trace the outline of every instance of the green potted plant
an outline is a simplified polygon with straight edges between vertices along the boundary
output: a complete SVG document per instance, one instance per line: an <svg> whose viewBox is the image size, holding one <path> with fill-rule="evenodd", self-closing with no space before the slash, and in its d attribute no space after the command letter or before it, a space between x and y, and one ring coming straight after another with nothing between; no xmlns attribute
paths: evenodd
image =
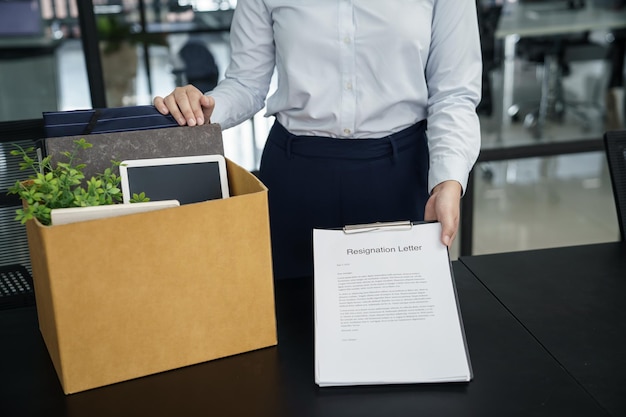
<svg viewBox="0 0 626 417"><path fill-rule="evenodd" d="M17 194L24 203L22 208L16 210L17 215L15 219L23 224L32 219L36 219L44 225L51 225L51 210L56 208L83 207L121 203L123 201L120 186L120 177L115 173L113 168L121 163L112 160L112 167L107 169L101 174L86 179L83 171L86 165L78 162L75 156L79 150L91 148L92 144L83 139L74 141L75 146L72 151L62 152L67 162L59 162L53 167L51 163L51 156L47 156L39 161L35 155L34 147L25 148L19 147L11 151L11 155L23 157L19 169L32 171L27 180L17 182L8 190L9 194ZM132 202L140 202L149 201L145 194L133 194Z"/></svg>

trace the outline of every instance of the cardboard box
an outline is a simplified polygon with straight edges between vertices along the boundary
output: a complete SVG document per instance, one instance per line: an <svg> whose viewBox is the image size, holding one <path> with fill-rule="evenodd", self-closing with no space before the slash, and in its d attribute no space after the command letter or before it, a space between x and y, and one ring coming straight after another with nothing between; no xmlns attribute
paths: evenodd
<svg viewBox="0 0 626 417"><path fill-rule="evenodd" d="M58 226L44 226L36 221L27 221L27 227L40 329L64 390L68 394L277 344L267 198L267 190L257 178L231 161L227 161L231 197L156 211Z"/></svg>

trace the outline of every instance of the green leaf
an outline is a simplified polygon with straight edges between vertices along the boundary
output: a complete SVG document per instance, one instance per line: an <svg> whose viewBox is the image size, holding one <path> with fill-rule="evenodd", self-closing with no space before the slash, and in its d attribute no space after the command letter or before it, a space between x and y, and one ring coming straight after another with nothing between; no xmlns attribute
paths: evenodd
<svg viewBox="0 0 626 417"><path fill-rule="evenodd" d="M94 146L82 138L74 141L74 150L59 153L65 160L52 163L52 154L39 161L30 155L34 153L34 146L24 149L16 145L16 149L9 151L13 156L21 156L22 160L19 164L21 170L32 170L26 182L18 181L11 187L7 189L8 194L17 194L25 203L25 207L16 211L16 220L23 223L36 217L43 225L50 225L50 213L53 208L89 206L120 203L124 200L119 186L122 179L115 173L117 167L122 166L121 162L111 160L111 167L105 169L103 173L86 180L84 173L86 164L78 162L78 152ZM133 195L132 202L142 202L151 200L143 193Z"/></svg>

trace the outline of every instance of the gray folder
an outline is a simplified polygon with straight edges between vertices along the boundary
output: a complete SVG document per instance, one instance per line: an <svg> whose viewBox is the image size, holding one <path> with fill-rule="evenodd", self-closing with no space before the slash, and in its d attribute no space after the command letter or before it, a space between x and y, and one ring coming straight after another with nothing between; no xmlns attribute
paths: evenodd
<svg viewBox="0 0 626 417"><path fill-rule="evenodd" d="M60 137L44 138L44 155L50 155L53 166L58 162L67 162L62 152L74 150L74 141L83 138L93 145L90 149L78 151L77 155L79 162L87 165L83 172L88 179L112 166L111 160L120 162L124 160L153 158L224 154L221 127L218 123L192 127L184 126L156 129ZM116 169L116 175L120 172Z"/></svg>

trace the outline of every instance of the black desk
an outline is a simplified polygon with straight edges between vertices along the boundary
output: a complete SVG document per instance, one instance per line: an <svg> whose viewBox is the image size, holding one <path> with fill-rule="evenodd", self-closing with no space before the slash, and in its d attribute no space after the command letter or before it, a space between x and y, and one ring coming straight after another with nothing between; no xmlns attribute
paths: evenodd
<svg viewBox="0 0 626 417"><path fill-rule="evenodd" d="M554 357L612 416L626 416L626 302L626 243L611 243L462 258L461 260L478 278L536 338Z"/></svg>
<svg viewBox="0 0 626 417"><path fill-rule="evenodd" d="M508 416L607 416L606 412L462 264L454 262L458 290L475 377L471 383L328 388L320 389L314 384L313 347L312 280L279 281L276 289L279 342L277 346L67 396L63 394L37 327L35 310L31 308L0 311L0 373L1 377L0 408L2 416L90 416L186 416L299 416Z"/></svg>

